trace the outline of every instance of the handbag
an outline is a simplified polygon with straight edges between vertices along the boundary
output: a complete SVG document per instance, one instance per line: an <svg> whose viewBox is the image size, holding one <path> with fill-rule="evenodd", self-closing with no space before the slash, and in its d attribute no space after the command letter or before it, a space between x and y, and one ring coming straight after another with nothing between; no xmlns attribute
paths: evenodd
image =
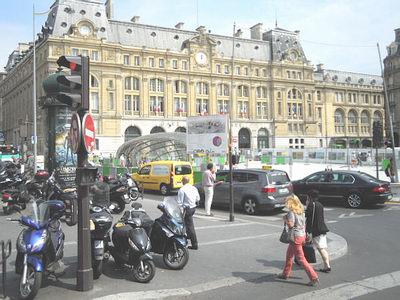
<svg viewBox="0 0 400 300"><path fill-rule="evenodd" d="M289 237L290 233L290 229L288 229L286 224L285 222L284 227L279 240L280 240L280 242L288 244L290 241Z"/></svg>

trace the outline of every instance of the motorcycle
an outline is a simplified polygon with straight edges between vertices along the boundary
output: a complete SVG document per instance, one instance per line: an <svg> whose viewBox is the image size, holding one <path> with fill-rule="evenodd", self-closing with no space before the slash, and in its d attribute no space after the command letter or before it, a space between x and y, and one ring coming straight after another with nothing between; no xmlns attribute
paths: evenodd
<svg viewBox="0 0 400 300"><path fill-rule="evenodd" d="M109 256L109 252L107 248L107 245L110 239L110 230L112 226L113 218L110 210L114 208L114 206L110 204L108 197L108 185L104 183L96 183L91 189L93 196L93 200L91 201L90 216L91 250L92 248L92 260L93 278L98 279L102 273L103 262L108 260Z"/></svg>
<svg viewBox="0 0 400 300"><path fill-rule="evenodd" d="M37 294L41 286L43 276L54 273L60 266L60 261L63 257L64 244L65 236L61 228L61 224L60 219L64 213L65 209L63 201L52 200L48 201L44 201L37 206L37 202L33 202L34 216L22 216L18 219L8 219L11 221L16 221L26 227L22 230L17 239L17 256L15 266L16 273L20 275L19 292L22 299L33 299Z"/></svg>
<svg viewBox="0 0 400 300"><path fill-rule="evenodd" d="M109 197L111 204L115 207L110 211L114 214L119 214L123 212L125 208L125 199L128 198L126 186L119 181L112 181L106 176L103 177L103 182L107 183L109 186Z"/></svg>
<svg viewBox="0 0 400 300"><path fill-rule="evenodd" d="M140 212L141 207L141 203L133 203L134 209L125 212L123 217L114 225L112 237L113 246L109 245L110 252L113 257L116 264L120 267L125 266L129 268L133 271L133 276L135 280L141 283L146 283L152 280L155 274L156 269L151 254L150 256L151 242L143 226L142 218L135 212Z"/></svg>
<svg viewBox="0 0 400 300"><path fill-rule="evenodd" d="M29 201L29 197L28 199L26 199L21 195L21 191L18 189L11 189L13 190L8 190L4 191L2 195L3 208L3 212L6 216L12 213L12 211L20 211L26 209L26 206Z"/></svg>
<svg viewBox="0 0 400 300"><path fill-rule="evenodd" d="M187 249L187 244L186 231L184 221L184 216L182 211L174 197L165 197L162 203L158 204L157 208L162 211L163 214L152 223L151 227L146 227L152 246L152 252L163 255L163 261L168 268L175 270L183 269L189 259L189 253Z"/></svg>
<svg viewBox="0 0 400 300"><path fill-rule="evenodd" d="M128 198L125 198L125 203L128 204L132 201L137 201L140 196L141 195L139 191L139 189L135 181L134 181L129 173L125 173L120 179L121 180L119 181L127 187L127 192Z"/></svg>

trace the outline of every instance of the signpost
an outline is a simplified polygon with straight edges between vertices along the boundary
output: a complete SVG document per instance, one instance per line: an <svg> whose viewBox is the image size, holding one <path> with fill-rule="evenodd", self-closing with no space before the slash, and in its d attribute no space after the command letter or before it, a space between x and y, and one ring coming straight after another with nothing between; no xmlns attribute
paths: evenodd
<svg viewBox="0 0 400 300"><path fill-rule="evenodd" d="M83 118L82 125L83 123L83 139L85 148L88 153L90 153L94 150L95 146L95 131L94 122L92 116L89 114L85 114Z"/></svg>

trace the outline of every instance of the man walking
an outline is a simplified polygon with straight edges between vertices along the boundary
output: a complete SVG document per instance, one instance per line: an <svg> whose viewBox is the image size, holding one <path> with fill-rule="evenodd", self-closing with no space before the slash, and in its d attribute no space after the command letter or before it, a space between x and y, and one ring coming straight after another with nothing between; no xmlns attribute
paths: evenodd
<svg viewBox="0 0 400 300"><path fill-rule="evenodd" d="M190 249L197 250L198 246L197 238L194 226L193 218L196 208L197 204L200 199L200 196L198 192L197 188L190 184L189 185L190 180L188 176L183 176L182 180L183 186L179 189L178 194L178 203L181 207L186 209L185 215L184 219L188 237L191 241L191 246L187 247Z"/></svg>
<svg viewBox="0 0 400 300"><path fill-rule="evenodd" d="M320 272L329 273L331 269L329 257L326 233L329 232L324 220L324 209L322 205L319 201L319 192L316 190L312 190L309 195L306 202L307 207L306 212L306 232L312 236L312 240L313 244L318 250L323 260L324 268L319 270Z"/></svg>

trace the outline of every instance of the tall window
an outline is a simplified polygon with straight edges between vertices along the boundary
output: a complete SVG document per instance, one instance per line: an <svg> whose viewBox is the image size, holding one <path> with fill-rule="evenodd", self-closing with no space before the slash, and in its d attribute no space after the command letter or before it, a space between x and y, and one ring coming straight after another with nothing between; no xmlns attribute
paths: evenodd
<svg viewBox="0 0 400 300"><path fill-rule="evenodd" d="M123 61L124 65L130 65L130 55L124 55L123 57Z"/></svg>
<svg viewBox="0 0 400 300"><path fill-rule="evenodd" d="M99 87L99 83L97 79L92 75L91 76L91 80L90 84L91 88L97 88Z"/></svg>
<svg viewBox="0 0 400 300"><path fill-rule="evenodd" d="M260 99L261 98L267 98L267 89L266 87L262 87L260 86L256 88L256 97Z"/></svg>
<svg viewBox="0 0 400 300"><path fill-rule="evenodd" d="M229 74L230 73L229 68L229 66L228 65L224 65L224 74Z"/></svg>
<svg viewBox="0 0 400 300"><path fill-rule="evenodd" d="M91 53L91 59L94 61L98 61L99 59L99 52L97 50L93 50Z"/></svg>
<svg viewBox="0 0 400 300"><path fill-rule="evenodd" d="M257 101L256 114L257 112L257 118L266 119L267 117L267 102L265 101Z"/></svg>
<svg viewBox="0 0 400 300"><path fill-rule="evenodd" d="M366 134L370 133L370 117L368 111L363 111L361 114L361 133Z"/></svg>
<svg viewBox="0 0 400 300"><path fill-rule="evenodd" d="M124 113L127 115L138 115L139 113L139 108L140 100L139 95L133 95L127 94L129 95L125 95L124 104Z"/></svg>
<svg viewBox="0 0 400 300"><path fill-rule="evenodd" d="M301 119L303 116L303 107L302 103L290 102L289 101L287 105L288 111L288 117L291 119Z"/></svg>
<svg viewBox="0 0 400 300"><path fill-rule="evenodd" d="M354 110L350 110L348 114L348 132L351 133L356 133L358 132L357 127L357 114Z"/></svg>
<svg viewBox="0 0 400 300"><path fill-rule="evenodd" d="M164 59L160 58L159 61L159 68L164 68Z"/></svg>
<svg viewBox="0 0 400 300"><path fill-rule="evenodd" d="M150 57L151 58L148 58L149 67L154 67L155 65L155 63L154 58Z"/></svg>
<svg viewBox="0 0 400 300"><path fill-rule="evenodd" d="M317 96L317 101L321 101L321 92L319 91L316 92Z"/></svg>
<svg viewBox="0 0 400 300"><path fill-rule="evenodd" d="M183 93L187 94L188 90L187 89L187 84L186 82L181 80L177 80L176 82L175 80L174 88L174 92L177 93Z"/></svg>
<svg viewBox="0 0 400 300"><path fill-rule="evenodd" d="M222 65L218 64L216 66L216 73L221 73L221 66Z"/></svg>
<svg viewBox="0 0 400 300"><path fill-rule="evenodd" d="M182 63L182 69L184 70L188 70L188 62L185 60L183 60Z"/></svg>
<svg viewBox="0 0 400 300"><path fill-rule="evenodd" d="M139 79L135 77L126 77L125 80L125 90L140 90L140 88Z"/></svg>
<svg viewBox="0 0 400 300"><path fill-rule="evenodd" d="M140 66L140 56L134 56L134 65L136 66Z"/></svg>
<svg viewBox="0 0 400 300"><path fill-rule="evenodd" d="M196 113L200 115L207 115L209 111L208 106L208 99L196 99Z"/></svg>
<svg viewBox="0 0 400 300"><path fill-rule="evenodd" d="M229 100L218 100L217 103L217 112L220 114L225 114L229 113Z"/></svg>
<svg viewBox="0 0 400 300"><path fill-rule="evenodd" d="M149 83L149 90L153 92L164 92L164 81L160 79L151 79Z"/></svg>
<svg viewBox="0 0 400 300"><path fill-rule="evenodd" d="M228 84L219 84L217 88L217 95L220 96L229 96L230 94L230 88Z"/></svg>
<svg viewBox="0 0 400 300"><path fill-rule="evenodd" d="M90 93L90 99L91 103L90 104L90 108L92 113L99 113L99 93L94 91Z"/></svg>
<svg viewBox="0 0 400 300"><path fill-rule="evenodd" d="M125 90L124 91L124 114L127 115L137 115L139 114L140 104L140 83L139 78L133 77L126 77L125 79L124 86Z"/></svg>
<svg viewBox="0 0 400 300"><path fill-rule="evenodd" d="M299 90L296 89L292 89L288 91L288 99L302 99L302 95Z"/></svg>
<svg viewBox="0 0 400 300"><path fill-rule="evenodd" d="M75 48L72 48L72 56L78 56L79 54L79 49Z"/></svg>
<svg viewBox="0 0 400 300"><path fill-rule="evenodd" d="M157 115L159 114L163 114L164 112L164 97L162 96L150 96L150 112Z"/></svg>
<svg viewBox="0 0 400 300"><path fill-rule="evenodd" d="M177 116L186 116L187 114L187 98L185 97L174 97L174 115Z"/></svg>
<svg viewBox="0 0 400 300"><path fill-rule="evenodd" d="M108 97L108 104L109 110L115 110L114 95L114 93L113 92L109 92Z"/></svg>
<svg viewBox="0 0 400 300"><path fill-rule="evenodd" d="M175 58L173 61L172 59L172 68L174 69L178 69L178 62Z"/></svg>
<svg viewBox="0 0 400 300"><path fill-rule="evenodd" d="M197 82L196 85L196 93L199 95L209 95L209 87L208 83L202 82Z"/></svg>
<svg viewBox="0 0 400 300"><path fill-rule="evenodd" d="M242 85L238 86L238 97L249 97L249 90L248 86L247 86Z"/></svg>
<svg viewBox="0 0 400 300"><path fill-rule="evenodd" d="M236 75L241 75L241 68L242 67L238 66L236 68Z"/></svg>

